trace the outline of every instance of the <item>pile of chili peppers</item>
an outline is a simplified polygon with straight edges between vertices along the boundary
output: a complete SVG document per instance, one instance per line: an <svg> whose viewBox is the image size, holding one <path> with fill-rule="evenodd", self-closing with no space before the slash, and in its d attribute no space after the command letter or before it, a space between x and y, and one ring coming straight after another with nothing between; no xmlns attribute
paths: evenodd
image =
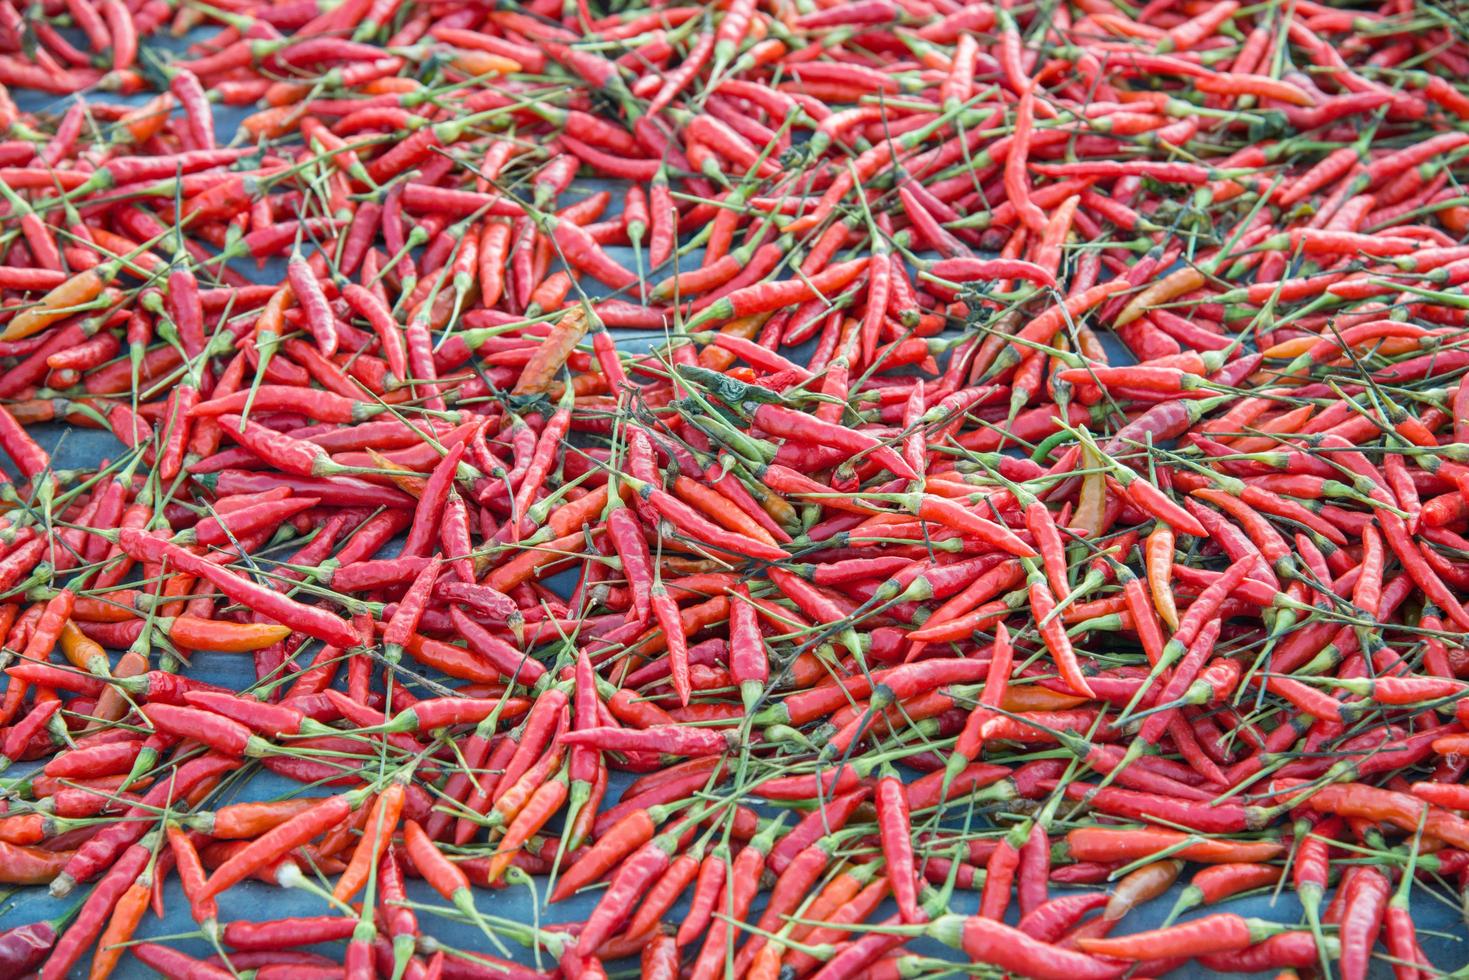
<svg viewBox="0 0 1469 980"><path fill-rule="evenodd" d="M1129 0L738 0L611 9L586 0L487 5L459 0L46 0L26 8L0 1L0 84L69 96L33 113L0 98L0 442L15 478L0 485L1 753L0 880L76 899L66 916L0 932L0 976L145 969L167 977L597 977L640 957L643 977L921 977L965 969L1059 980L1158 975L1179 967L1434 977L1413 910L1461 900L1469 868L1469 653L1469 194L1469 37L1459 13L1433 4ZM262 922L222 918L216 900L244 883L309 895L321 914ZM117 450L89 470L52 466L53 422L110 431ZM490 888L528 888L541 911L581 895L585 921L542 926L491 914ZM135 941L176 875L197 932ZM237 691L198 677L196 650L250 657L256 682ZM1305 913L1246 919L1216 902L1291 889ZM1163 928L1138 932L1127 913L1187 881ZM261 770L297 787L277 800L250 795ZM449 920L478 930L472 949L434 938ZM247 107L237 133L216 132L218 106Z"/></svg>

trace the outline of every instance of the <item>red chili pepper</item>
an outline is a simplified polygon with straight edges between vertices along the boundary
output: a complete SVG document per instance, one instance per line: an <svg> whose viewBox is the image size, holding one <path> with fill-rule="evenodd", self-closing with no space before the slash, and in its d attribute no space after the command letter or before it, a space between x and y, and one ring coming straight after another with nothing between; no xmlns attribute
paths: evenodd
<svg viewBox="0 0 1469 980"><path fill-rule="evenodd" d="M725 881L724 907L733 911L732 918L743 919L748 912L757 890L758 874L782 821L778 819L773 821L745 846L730 865ZM716 919L709 925L702 948L693 968L693 976L698 980L709 980L722 969L729 927L727 919Z"/></svg>
<svg viewBox="0 0 1469 980"><path fill-rule="evenodd" d="M1375 868L1363 867L1353 879L1341 923L1341 954L1339 964L1343 976L1357 980L1366 976L1372 949L1376 942L1392 892L1390 880Z"/></svg>
<svg viewBox="0 0 1469 980"><path fill-rule="evenodd" d="M1194 919L1187 923L1119 938L1080 939L1078 943L1084 951L1098 955L1130 960L1148 960L1197 955L1208 952L1227 952L1245 948L1268 937L1271 927L1230 913L1217 913Z"/></svg>
<svg viewBox="0 0 1469 980"><path fill-rule="evenodd" d="M132 954L147 966L170 980L181 980L192 977L202 980L221 980L233 976L229 971L159 944L141 943L131 947Z"/></svg>
<svg viewBox="0 0 1469 980"><path fill-rule="evenodd" d="M228 595L255 610L340 647L350 647L356 645L357 637L341 619L314 607L308 607L248 581L171 543L129 528L122 528L117 533L118 543L128 555L139 561L168 562L175 568L207 580Z"/></svg>
<svg viewBox="0 0 1469 980"><path fill-rule="evenodd" d="M1025 933L996 921L977 916L946 915L934 920L927 929L928 935L949 946L960 948L975 962L989 963L1014 972L1047 980L1061 980L1065 977L1082 978L1121 977L1123 969L1105 961L1071 950L1037 941Z"/></svg>
<svg viewBox="0 0 1469 980"><path fill-rule="evenodd" d="M218 867L206 882L202 897L212 898L260 868L273 863L294 848L315 838L342 820L362 802L361 795L345 794L328 798L293 817L259 837Z"/></svg>
<svg viewBox="0 0 1469 980"><path fill-rule="evenodd" d="M916 880L907 797L895 772L887 772L878 780L875 796L884 857L889 884L903 920L908 923L921 922L924 917L918 905Z"/></svg>

